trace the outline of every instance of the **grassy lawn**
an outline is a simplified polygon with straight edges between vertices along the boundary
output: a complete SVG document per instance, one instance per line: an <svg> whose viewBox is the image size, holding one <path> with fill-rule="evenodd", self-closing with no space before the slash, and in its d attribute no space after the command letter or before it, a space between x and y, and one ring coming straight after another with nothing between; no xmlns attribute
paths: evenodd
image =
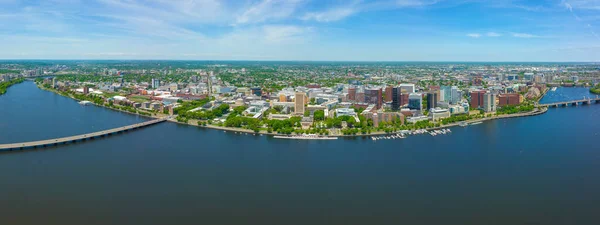
<svg viewBox="0 0 600 225"><path fill-rule="evenodd" d="M103 95L108 98L109 98L119 95L119 93L115 92L104 92Z"/></svg>
<svg viewBox="0 0 600 225"><path fill-rule="evenodd" d="M150 98L146 96L134 96L127 98L132 101L141 103L146 102L150 100Z"/></svg>

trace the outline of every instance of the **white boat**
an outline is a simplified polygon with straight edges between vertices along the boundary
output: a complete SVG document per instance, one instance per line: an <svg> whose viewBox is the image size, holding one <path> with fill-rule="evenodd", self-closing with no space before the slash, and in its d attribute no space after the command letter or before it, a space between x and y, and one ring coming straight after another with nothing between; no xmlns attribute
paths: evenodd
<svg viewBox="0 0 600 225"><path fill-rule="evenodd" d="M469 124L471 125L477 125L483 123L481 122L476 122L474 123Z"/></svg>
<svg viewBox="0 0 600 225"><path fill-rule="evenodd" d="M80 101L79 103L80 105L84 105L84 106L92 104L90 101Z"/></svg>

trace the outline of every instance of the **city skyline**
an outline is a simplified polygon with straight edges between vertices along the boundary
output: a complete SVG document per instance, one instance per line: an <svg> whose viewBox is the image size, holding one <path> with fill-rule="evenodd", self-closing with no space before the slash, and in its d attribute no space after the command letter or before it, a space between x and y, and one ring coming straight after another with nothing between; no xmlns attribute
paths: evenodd
<svg viewBox="0 0 600 225"><path fill-rule="evenodd" d="M518 1L506 0L491 2L475 0L453 1L404 0L392 1L332 1L288 0L226 1L102 0L91 1L69 0L36 1L0 0L0 35L5 40L1 45L0 59L154 59L177 60L340 61L440 61L581 62L600 61L600 17L596 16L600 9L600 1L578 0Z"/></svg>

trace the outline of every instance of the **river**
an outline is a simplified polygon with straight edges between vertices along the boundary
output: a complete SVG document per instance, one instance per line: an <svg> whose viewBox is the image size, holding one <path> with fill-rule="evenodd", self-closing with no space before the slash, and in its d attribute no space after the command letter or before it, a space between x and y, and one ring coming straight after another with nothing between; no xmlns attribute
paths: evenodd
<svg viewBox="0 0 600 225"><path fill-rule="evenodd" d="M332 141L281 140L263 136L245 135L171 123L165 123L106 138L38 150L3 152L0 158L0 224L321 224L600 224L599 209L600 191L600 148L596 142L600 137L600 104L564 108L553 108L539 116L488 121L478 125L451 128L453 134L412 136L405 139L373 141L366 138L348 138ZM143 118L94 106L81 106L73 100L36 88L32 81L12 86L0 99L0 143L28 141L95 131L140 122Z"/></svg>

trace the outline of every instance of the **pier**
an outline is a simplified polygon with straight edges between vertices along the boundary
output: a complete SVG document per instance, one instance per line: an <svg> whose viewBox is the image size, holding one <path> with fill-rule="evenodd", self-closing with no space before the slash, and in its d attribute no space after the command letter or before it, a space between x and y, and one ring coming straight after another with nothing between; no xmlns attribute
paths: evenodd
<svg viewBox="0 0 600 225"><path fill-rule="evenodd" d="M40 148L52 146L56 146L60 144L74 143L78 141L82 141L95 138L104 137L133 130L140 128L145 127L166 121L168 119L164 118L162 119L158 119L121 127L107 130L90 133L79 135L72 136L53 139L44 140L28 142L17 143L7 144L0 144L0 151L5 150L20 150L30 148Z"/></svg>

